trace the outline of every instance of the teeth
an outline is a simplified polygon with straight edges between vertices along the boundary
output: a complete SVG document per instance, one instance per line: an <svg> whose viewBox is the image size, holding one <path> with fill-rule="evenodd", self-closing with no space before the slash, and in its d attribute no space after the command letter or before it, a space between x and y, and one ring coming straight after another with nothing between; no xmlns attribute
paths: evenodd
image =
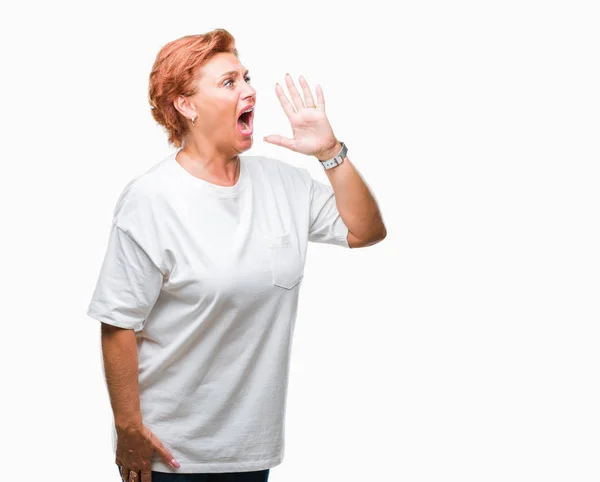
<svg viewBox="0 0 600 482"><path fill-rule="evenodd" d="M249 125L243 120L242 120L240 116L239 121L242 125L245 132L246 131L250 129ZM255 109L252 107L243 111L240 115L251 112Z"/></svg>

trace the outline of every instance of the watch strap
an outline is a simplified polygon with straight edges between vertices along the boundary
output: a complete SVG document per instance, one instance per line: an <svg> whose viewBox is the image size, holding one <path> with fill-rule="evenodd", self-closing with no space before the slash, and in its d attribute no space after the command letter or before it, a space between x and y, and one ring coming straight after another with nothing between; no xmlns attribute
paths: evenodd
<svg viewBox="0 0 600 482"><path fill-rule="evenodd" d="M338 155L330 159L322 161L323 160L319 160L323 166L324 169L330 169L342 163L347 154L348 149L344 143L345 142L341 142L341 146L342 146L341 150Z"/></svg>

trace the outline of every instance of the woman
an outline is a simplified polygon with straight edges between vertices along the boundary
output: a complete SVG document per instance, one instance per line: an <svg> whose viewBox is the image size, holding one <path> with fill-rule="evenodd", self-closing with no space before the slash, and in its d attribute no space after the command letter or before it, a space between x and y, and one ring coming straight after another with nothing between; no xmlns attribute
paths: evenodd
<svg viewBox="0 0 600 482"><path fill-rule="evenodd" d="M311 178L308 170L262 156L239 156L251 147L256 93L235 49L233 37L223 28L202 35L186 36L165 45L158 54L150 76L149 95L153 117L167 130L170 143L179 149L127 184L116 205L107 251L87 314L100 322L104 368L114 417L113 448L123 481L267 481L270 468L281 463L284 452L284 423L290 350L308 240L351 248L369 246L383 239L386 232L375 199L346 155L324 166L332 188ZM342 149L328 122L322 90L317 85L315 102L307 82L300 77L303 99L289 76L285 76L292 103L277 84L276 93L293 129L293 140L271 134L265 141L314 157L323 162L334 158Z"/></svg>

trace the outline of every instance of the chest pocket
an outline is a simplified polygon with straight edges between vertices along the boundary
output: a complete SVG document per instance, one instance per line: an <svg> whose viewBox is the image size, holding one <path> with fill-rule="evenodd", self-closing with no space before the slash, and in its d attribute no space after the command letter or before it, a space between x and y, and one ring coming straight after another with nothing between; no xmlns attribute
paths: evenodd
<svg viewBox="0 0 600 482"><path fill-rule="evenodd" d="M289 233L284 235L272 235L267 238L269 257L273 284L282 288L290 289L297 285L304 276L303 268L304 269L298 244L296 239L292 239Z"/></svg>

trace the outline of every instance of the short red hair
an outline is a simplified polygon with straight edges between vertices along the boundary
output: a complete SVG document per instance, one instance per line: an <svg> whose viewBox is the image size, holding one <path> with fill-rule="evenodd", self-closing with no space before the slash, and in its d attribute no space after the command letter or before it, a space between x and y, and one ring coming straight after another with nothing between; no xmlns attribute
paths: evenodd
<svg viewBox="0 0 600 482"><path fill-rule="evenodd" d="M190 96L195 94L194 82L201 67L213 56L218 53L225 52L233 53L237 57L239 57L234 38L227 30L219 28L203 34L185 36L166 44L158 53L149 78L149 100L153 118L167 130L169 137L168 142L176 147L182 147L183 137L187 130L186 120L173 105L173 101L180 95Z"/></svg>

